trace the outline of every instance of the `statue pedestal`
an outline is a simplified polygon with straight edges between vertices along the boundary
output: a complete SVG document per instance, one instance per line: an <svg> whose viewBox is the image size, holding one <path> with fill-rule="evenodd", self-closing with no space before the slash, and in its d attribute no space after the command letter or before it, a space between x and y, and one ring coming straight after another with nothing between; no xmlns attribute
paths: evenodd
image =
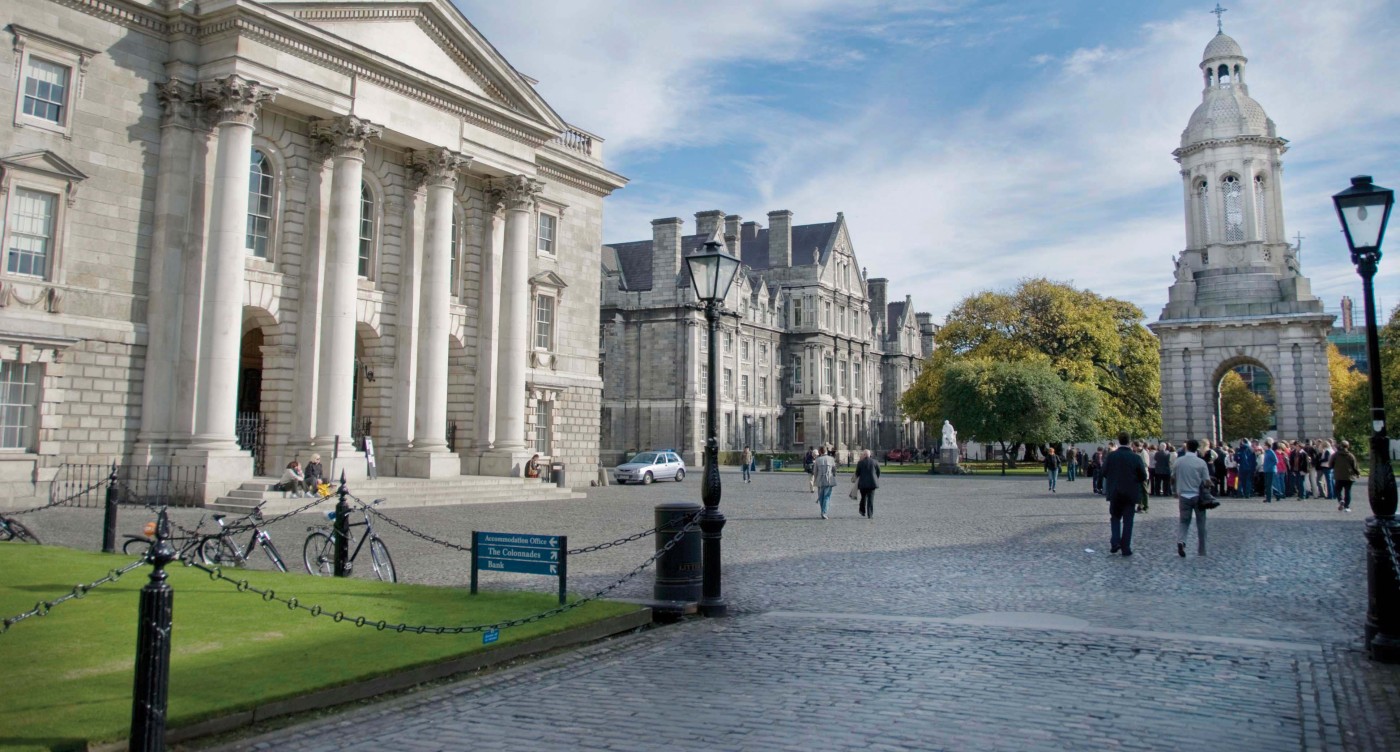
<svg viewBox="0 0 1400 752"><path fill-rule="evenodd" d="M939 450L938 467L938 472L948 474L957 474L961 472L959 465L960 453L956 446L944 446Z"/></svg>

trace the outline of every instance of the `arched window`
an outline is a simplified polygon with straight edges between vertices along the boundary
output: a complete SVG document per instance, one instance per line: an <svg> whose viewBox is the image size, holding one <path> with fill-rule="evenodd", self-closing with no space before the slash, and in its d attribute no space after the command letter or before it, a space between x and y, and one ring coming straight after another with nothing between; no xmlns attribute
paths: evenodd
<svg viewBox="0 0 1400 752"><path fill-rule="evenodd" d="M1255 209L1258 237L1261 242L1268 242L1268 202L1266 198L1266 184L1262 175L1257 175L1254 180L1255 197Z"/></svg>
<svg viewBox="0 0 1400 752"><path fill-rule="evenodd" d="M372 266L373 251L376 237L375 206L375 197L368 184L362 181L359 244L358 275L369 279Z"/></svg>
<svg viewBox="0 0 1400 752"><path fill-rule="evenodd" d="M1238 178L1232 175L1225 177L1222 181L1222 190L1224 214L1224 242L1241 242L1245 240L1244 233L1244 222L1242 202L1242 188Z"/></svg>
<svg viewBox="0 0 1400 752"><path fill-rule="evenodd" d="M267 157L262 151L255 149L251 152L248 211L246 233L246 251L259 258L268 258L272 226L274 181L272 168Z"/></svg>
<svg viewBox="0 0 1400 752"><path fill-rule="evenodd" d="M1205 245L1211 243L1211 209L1210 205L1208 183L1203 180L1196 186L1196 196L1198 223L1201 245Z"/></svg>
<svg viewBox="0 0 1400 752"><path fill-rule="evenodd" d="M1219 66L1217 74L1219 81L1221 87L1229 87L1231 82L1231 76L1229 66L1223 64Z"/></svg>

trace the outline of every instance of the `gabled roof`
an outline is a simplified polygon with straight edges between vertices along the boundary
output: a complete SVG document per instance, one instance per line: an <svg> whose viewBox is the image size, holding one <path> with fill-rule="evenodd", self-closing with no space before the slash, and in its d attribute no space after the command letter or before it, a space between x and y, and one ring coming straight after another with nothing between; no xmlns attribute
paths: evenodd
<svg viewBox="0 0 1400 752"><path fill-rule="evenodd" d="M891 336L903 326L902 318L906 310L906 301L892 302L887 304L887 330Z"/></svg>
<svg viewBox="0 0 1400 752"><path fill-rule="evenodd" d="M820 262L825 264L833 244L837 223L830 222L806 225L792 226L792 250L793 266L806 265L811 263L813 249L820 250ZM770 229L759 227L753 235L741 234L740 254L741 260L747 265L756 270L769 270L769 249Z"/></svg>

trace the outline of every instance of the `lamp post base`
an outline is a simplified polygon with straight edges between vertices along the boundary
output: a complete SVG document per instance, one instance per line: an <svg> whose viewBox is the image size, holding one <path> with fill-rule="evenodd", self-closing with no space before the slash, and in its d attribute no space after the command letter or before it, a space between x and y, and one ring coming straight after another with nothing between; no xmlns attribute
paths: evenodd
<svg viewBox="0 0 1400 752"><path fill-rule="evenodd" d="M1365 535L1368 542L1367 571L1369 596L1365 627L1365 639L1369 655L1374 660L1385 663L1400 663L1400 594L1395 565L1396 540L1400 538L1400 524L1393 515L1367 517Z"/></svg>

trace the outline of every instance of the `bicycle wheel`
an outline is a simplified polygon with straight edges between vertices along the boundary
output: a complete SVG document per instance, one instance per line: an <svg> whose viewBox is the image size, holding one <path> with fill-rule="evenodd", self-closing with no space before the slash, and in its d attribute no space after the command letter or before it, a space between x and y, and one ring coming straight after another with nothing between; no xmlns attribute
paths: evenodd
<svg viewBox="0 0 1400 752"><path fill-rule="evenodd" d="M324 532L316 531L307 536L304 546L304 564L307 572L312 575L319 576L332 576L334 566L334 543L332 537Z"/></svg>
<svg viewBox="0 0 1400 752"><path fill-rule="evenodd" d="M397 582L396 571L386 545L376 536L369 541L369 546L373 568L380 581Z"/></svg>
<svg viewBox="0 0 1400 752"><path fill-rule="evenodd" d="M146 556L151 545L151 541L140 538L129 538L123 545L122 550L124 554L134 556Z"/></svg>
<svg viewBox="0 0 1400 752"><path fill-rule="evenodd" d="M240 558L232 544L226 538L219 536L207 537L201 542L199 554L206 564L221 566L237 564Z"/></svg>
<svg viewBox="0 0 1400 752"><path fill-rule="evenodd" d="M40 543L38 537L24 525L16 520L12 519L8 519L4 526L8 529L9 539L15 540L19 542L27 542L36 544Z"/></svg>
<svg viewBox="0 0 1400 752"><path fill-rule="evenodd" d="M264 538L261 542L265 552L276 568L283 573L287 573L287 568L280 553L269 539Z"/></svg>

